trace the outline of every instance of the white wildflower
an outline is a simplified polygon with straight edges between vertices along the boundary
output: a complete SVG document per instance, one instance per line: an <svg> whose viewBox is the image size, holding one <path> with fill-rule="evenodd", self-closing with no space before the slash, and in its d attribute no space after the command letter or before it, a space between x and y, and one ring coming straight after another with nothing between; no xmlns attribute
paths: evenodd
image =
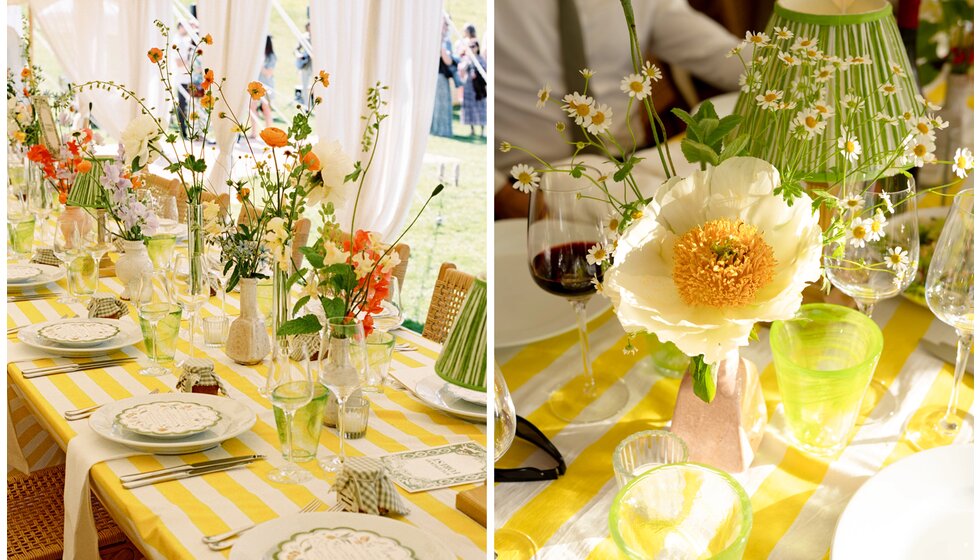
<svg viewBox="0 0 980 560"><path fill-rule="evenodd" d="M525 164L517 164L512 168L511 173L512 177L517 181L514 184L514 188L525 193L530 193L538 188L540 180L538 173L531 167Z"/></svg>

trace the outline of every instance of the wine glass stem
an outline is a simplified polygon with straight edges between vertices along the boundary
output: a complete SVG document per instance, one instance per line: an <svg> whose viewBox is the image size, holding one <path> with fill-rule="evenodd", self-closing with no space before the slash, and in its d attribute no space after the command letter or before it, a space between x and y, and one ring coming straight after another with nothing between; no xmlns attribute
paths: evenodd
<svg viewBox="0 0 980 560"><path fill-rule="evenodd" d="M345 433L344 428L345 408L347 399L338 398L338 413L337 422L339 437L339 460L342 467L345 460Z"/></svg>
<svg viewBox="0 0 980 560"><path fill-rule="evenodd" d="M958 337L957 350L957 356L954 374L952 390L947 404L946 411L943 417L940 421L940 429L947 432L955 431L958 427L959 423L959 419L956 413L956 408L960 383L964 374L973 340L972 334L957 330Z"/></svg>
<svg viewBox="0 0 980 560"><path fill-rule="evenodd" d="M578 329L584 374L587 380L586 391L589 395L593 394L595 390L595 383L592 366L589 353L589 344L587 326L587 310L586 308L588 300L583 300L579 299L570 301L576 313Z"/></svg>
<svg viewBox="0 0 980 560"><path fill-rule="evenodd" d="M154 365L158 365L158 332L157 334L158 321L154 321L150 320L152 321L148 321L150 328L151 332L152 354L151 358L154 364Z"/></svg>
<svg viewBox="0 0 980 560"><path fill-rule="evenodd" d="M196 312L191 312L188 317L189 321L189 342L190 344L189 355L190 359L195 357L195 336L196 316Z"/></svg>
<svg viewBox="0 0 980 560"><path fill-rule="evenodd" d="M871 319L875 304L873 303L865 303L859 300L855 300L859 311Z"/></svg>
<svg viewBox="0 0 980 560"><path fill-rule="evenodd" d="M288 463L293 463L293 458L292 426L293 422L294 412L282 409L285 422L285 448L284 452Z"/></svg>

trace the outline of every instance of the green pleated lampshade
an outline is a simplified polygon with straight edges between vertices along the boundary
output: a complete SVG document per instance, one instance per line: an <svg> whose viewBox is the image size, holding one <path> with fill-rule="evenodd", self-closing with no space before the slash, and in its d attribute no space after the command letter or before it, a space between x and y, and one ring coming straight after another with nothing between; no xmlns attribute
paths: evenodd
<svg viewBox="0 0 980 560"><path fill-rule="evenodd" d="M100 180L103 175L103 164L113 159L109 157L88 158L92 165L91 170L86 173L78 174L74 184L68 193L67 204L71 206L100 209L104 207L103 187Z"/></svg>
<svg viewBox="0 0 980 560"><path fill-rule="evenodd" d="M448 335L440 355L435 364L434 370L441 378L449 383L477 391L486 392L486 369L487 347L486 329L487 315L487 289L485 280L476 278Z"/></svg>
<svg viewBox="0 0 980 560"><path fill-rule="evenodd" d="M799 37L817 39L816 47L828 56L871 58L872 64L852 65L844 72L835 73L827 83L827 103L833 105L849 94L865 100L847 127L856 136L863 149L862 160L877 160L900 146L906 135L906 128L883 123L874 117L880 112L898 118L907 112L918 117L924 115L924 107L916 98L919 90L890 5L886 0L777 0L765 33L774 41L774 27L785 27L795 34L789 45ZM781 170L791 166L804 170L812 181L835 182L843 178L844 161L837 148L843 122L834 115L820 136L805 143L807 153L800 154L786 146L801 146L800 141L791 141L792 127L788 124L757 131L750 126L766 111L754 99L761 91L741 92L734 111L744 119L741 130L765 141L752 141L751 155L768 161ZM777 59L774 51L762 68L762 91L773 89L787 92L803 78L805 65L790 66ZM899 86L896 94L888 96L881 95L877 88L886 82ZM790 121L803 106L788 111ZM847 5L843 13L837 3Z"/></svg>

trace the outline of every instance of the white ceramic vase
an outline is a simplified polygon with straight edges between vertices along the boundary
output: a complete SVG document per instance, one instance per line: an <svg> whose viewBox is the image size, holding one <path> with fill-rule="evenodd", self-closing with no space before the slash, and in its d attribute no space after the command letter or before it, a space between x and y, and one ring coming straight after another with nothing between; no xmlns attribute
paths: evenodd
<svg viewBox="0 0 980 560"><path fill-rule="evenodd" d="M147 249L142 240L135 241L129 240L123 240L124 253L120 256L115 265L116 275L125 288L120 297L124 300L130 300L134 291L139 290L138 282L141 276L153 273L153 265L149 257ZM147 300L150 294L148 292L143 294L143 300Z"/></svg>
<svg viewBox="0 0 980 560"><path fill-rule="evenodd" d="M226 355L238 364L253 365L262 361L270 353L271 345L264 321L258 310L256 293L257 285L257 278L242 278L239 283L241 289L240 308L240 315L231 323L225 349Z"/></svg>

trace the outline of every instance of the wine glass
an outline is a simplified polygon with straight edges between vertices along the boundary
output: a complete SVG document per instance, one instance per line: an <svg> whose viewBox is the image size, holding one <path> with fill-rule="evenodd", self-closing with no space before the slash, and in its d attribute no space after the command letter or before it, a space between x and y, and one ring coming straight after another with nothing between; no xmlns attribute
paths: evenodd
<svg viewBox="0 0 980 560"><path fill-rule="evenodd" d="M624 408L629 398L628 387L620 380L613 381L604 391L597 386L589 353L586 304L597 290L593 280L601 281L602 271L598 264L589 264L589 250L602 241L602 221L610 210L609 206L597 198L602 194L589 183L564 178L558 181L551 175L546 175L540 187L531 193L528 226L528 257L531 274L537 285L548 293L566 298L572 306L577 317L583 372L567 381L560 382L550 395L549 404L552 411L558 418L573 424L596 422L610 418Z"/></svg>
<svg viewBox="0 0 980 560"><path fill-rule="evenodd" d="M70 268L71 263L74 258L82 249L82 238L76 222L66 222L55 226L55 235L52 247L53 252L57 258L61 261L65 268L66 272L68 289L57 301L63 304L72 304L77 302L73 295L72 276Z"/></svg>
<svg viewBox="0 0 980 560"><path fill-rule="evenodd" d="M939 238L927 273L925 293L927 305L940 321L955 327L958 337L957 356L951 393L946 407L924 407L909 419L906 437L919 450L951 444L954 440L967 441L972 440L973 418L957 408L958 391L973 344L974 330L974 190L970 188L956 195Z"/></svg>
<svg viewBox="0 0 980 560"><path fill-rule="evenodd" d="M57 198L52 190L41 180L30 180L27 185L28 191L28 204L32 213L35 214L41 225L39 232L39 242L43 247L47 238L45 232L46 232L48 219L54 211L57 202Z"/></svg>
<svg viewBox="0 0 980 560"><path fill-rule="evenodd" d="M107 233L102 226L98 226L89 230L84 237L83 241L85 248L94 260L96 268L95 291L98 291L99 275L99 270L102 258L111 248Z"/></svg>
<svg viewBox="0 0 980 560"><path fill-rule="evenodd" d="M206 274L195 275L190 273L192 260L200 259L198 270L205 270L203 256L189 256L185 253L179 253L175 260L172 281L177 300L181 303L189 321L189 341L190 345L189 358L195 357L195 343L196 321L197 312L210 297L210 288Z"/></svg>
<svg viewBox="0 0 980 560"><path fill-rule="evenodd" d="M494 462L499 461L510 447L516 434L517 414L502 372L495 363L494 384ZM500 529L494 532L494 551L496 556L503 559L518 558L525 559L534 557L537 552L536 546L531 538L522 532L511 529Z"/></svg>
<svg viewBox="0 0 980 560"><path fill-rule="evenodd" d="M365 385L367 380L367 361L364 327L361 322L341 317L328 318L321 345L320 356L320 380L336 398L338 404L337 423L339 438L339 456L323 459L318 463L325 471L332 472L340 469L345 459L345 449L344 445L345 435L345 405L353 393Z"/></svg>
<svg viewBox="0 0 980 560"><path fill-rule="evenodd" d="M400 296L399 282L397 277L392 276L390 280L388 296L381 303L383 310L379 313L373 315L374 323L374 328L376 331L387 332L399 328L402 324L404 320L404 315L401 303Z"/></svg>
<svg viewBox="0 0 980 560"><path fill-rule="evenodd" d="M162 366L160 362L160 347L159 324L164 319L172 312L173 304L172 295L164 275L148 271L140 275L136 283L138 290L131 299L137 305L139 318L147 323L150 336L148 348L151 360L150 365L140 369L138 373L148 376L160 376L170 372L167 368Z"/></svg>
<svg viewBox="0 0 980 560"><path fill-rule="evenodd" d="M284 438L283 455L287 458L287 463L267 474L270 480L280 483L303 483L313 478L310 472L299 467L293 460L293 419L296 411L307 405L312 399L314 388L314 382L308 349L304 346L304 358L302 364L295 364L290 360L288 352L279 352L272 365L274 371L269 378L269 384L271 388L270 399L275 407L282 411L284 420Z"/></svg>
<svg viewBox="0 0 980 560"><path fill-rule="evenodd" d="M912 283L918 266L919 252L919 236L915 181L904 173L867 182L859 181L845 182L842 203L838 214L845 228L845 234L840 249L832 245L825 248L825 264L828 278L834 286L855 300L860 311L871 318L876 302L899 295ZM897 403L882 382L873 378L865 397L860 414L865 423L883 420L893 415L897 409ZM870 416L877 409L875 417Z"/></svg>

